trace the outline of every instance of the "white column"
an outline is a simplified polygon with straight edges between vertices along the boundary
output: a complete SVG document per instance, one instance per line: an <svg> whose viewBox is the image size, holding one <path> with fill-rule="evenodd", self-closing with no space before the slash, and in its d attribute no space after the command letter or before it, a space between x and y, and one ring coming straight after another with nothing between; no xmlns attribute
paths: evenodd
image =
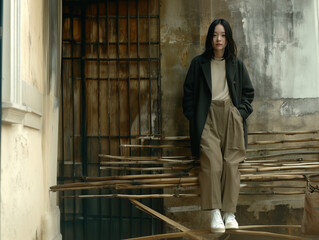
<svg viewBox="0 0 319 240"><path fill-rule="evenodd" d="M3 0L3 39L2 72L2 121L8 123L22 123L24 116L28 108L22 105L22 82L20 74L21 34L21 0Z"/></svg>

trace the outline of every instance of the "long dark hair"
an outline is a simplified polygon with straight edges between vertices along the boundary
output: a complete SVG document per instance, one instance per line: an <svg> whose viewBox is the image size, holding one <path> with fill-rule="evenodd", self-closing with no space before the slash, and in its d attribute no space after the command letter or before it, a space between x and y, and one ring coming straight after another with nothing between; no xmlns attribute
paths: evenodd
<svg viewBox="0 0 319 240"><path fill-rule="evenodd" d="M236 57L237 53L237 47L233 39L232 32L230 25L225 19L215 19L211 24L208 30L208 31L205 44L205 50L203 54L208 58L210 59L214 57L214 50L212 44L212 40L214 33L215 27L219 24L221 24L225 29L225 33L227 41L227 45L225 49L224 56L222 56L226 59Z"/></svg>

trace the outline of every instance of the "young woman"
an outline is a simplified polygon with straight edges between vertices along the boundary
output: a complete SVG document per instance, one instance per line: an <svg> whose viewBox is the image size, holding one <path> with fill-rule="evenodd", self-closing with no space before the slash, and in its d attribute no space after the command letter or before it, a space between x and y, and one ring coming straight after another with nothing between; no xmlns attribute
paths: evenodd
<svg viewBox="0 0 319 240"><path fill-rule="evenodd" d="M189 68L184 85L183 110L190 123L190 131L192 154L200 159L200 172L199 177L201 193L201 202L202 210L211 210L211 231L216 232L223 232L227 229L235 229L239 226L234 215L237 203L240 185L240 175L237 165L245 159L245 148L247 144L247 131L246 120L253 110L251 104L254 97L254 90L245 66L236 56L237 50L229 23L223 19L215 19L209 27L205 47L205 52L193 59ZM224 213L222 218L221 211Z"/></svg>

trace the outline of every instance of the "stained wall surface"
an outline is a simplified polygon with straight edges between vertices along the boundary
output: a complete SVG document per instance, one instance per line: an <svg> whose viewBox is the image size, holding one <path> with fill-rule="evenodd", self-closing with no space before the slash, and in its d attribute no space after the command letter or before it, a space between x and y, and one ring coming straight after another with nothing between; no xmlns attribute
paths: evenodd
<svg viewBox="0 0 319 240"><path fill-rule="evenodd" d="M261 1L247 0L229 0L173 1L161 0L161 40L162 106L163 135L167 136L178 135L188 135L188 123L182 112L183 84L191 59L197 55L203 52L205 39L209 24L216 18L225 18L230 22L238 49L238 55L244 62L247 67L256 91L255 99L253 103L254 111L248 120L249 131L289 131L316 130L319 126L318 119L319 75L318 65L319 61L319 30L318 26L319 10L318 1L312 0L306 2L295 0L283 1L265 0ZM275 219L279 222L300 224L304 199L300 197L240 197L238 211L239 220L246 224L260 223L265 224L269 223ZM196 221L197 228L208 227L210 217L205 213L190 211L170 212L171 207L180 206L190 207L199 205L198 199L184 201L178 200L165 200L168 215L189 226L193 226Z"/></svg>
<svg viewBox="0 0 319 240"><path fill-rule="evenodd" d="M21 32L14 33L20 38L21 46L15 46L14 51L20 52L20 78L15 80L22 85L20 100L7 112L15 111L15 105L20 105L24 111L21 122L12 122L2 119L1 134L1 173L0 177L1 191L0 199L1 211L0 239L6 240L39 239L57 240L62 238L60 231L60 213L57 204L57 194L49 192L49 187L56 184L57 172L58 108L58 78L60 74L58 64L59 53L58 36L60 35L58 25L61 1L52 1L31 0L21 1L4 1L4 22L10 21L7 17L10 8L11 14L11 21L21 19ZM19 31L19 28L12 27L11 31ZM5 79L11 81L15 79Z"/></svg>

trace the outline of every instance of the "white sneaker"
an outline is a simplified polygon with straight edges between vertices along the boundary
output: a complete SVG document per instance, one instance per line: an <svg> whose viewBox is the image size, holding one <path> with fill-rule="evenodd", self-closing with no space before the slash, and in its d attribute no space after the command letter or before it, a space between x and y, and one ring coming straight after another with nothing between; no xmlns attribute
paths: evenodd
<svg viewBox="0 0 319 240"><path fill-rule="evenodd" d="M219 209L213 209L211 215L211 223L210 228L211 226L211 232L223 233L225 232L225 228L224 223L222 219L221 214Z"/></svg>
<svg viewBox="0 0 319 240"><path fill-rule="evenodd" d="M223 219L225 224L225 228L228 229L238 229L238 222L236 221L234 213L229 212L225 212L223 216Z"/></svg>

